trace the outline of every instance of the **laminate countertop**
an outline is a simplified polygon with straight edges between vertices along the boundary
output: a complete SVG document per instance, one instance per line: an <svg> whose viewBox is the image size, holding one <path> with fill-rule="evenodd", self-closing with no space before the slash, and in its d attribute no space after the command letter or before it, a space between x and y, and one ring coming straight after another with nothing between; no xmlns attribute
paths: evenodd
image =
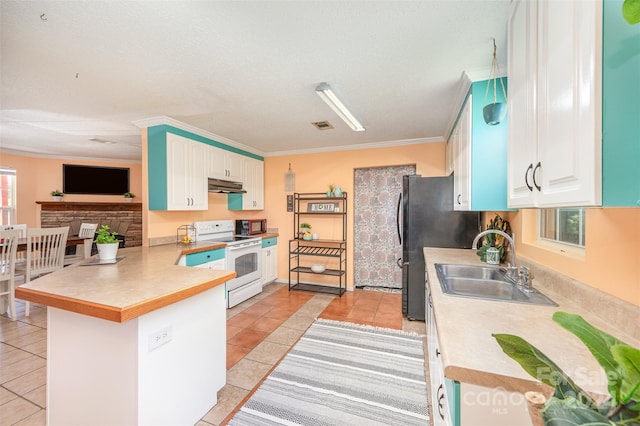
<svg viewBox="0 0 640 426"><path fill-rule="evenodd" d="M569 288L571 284L553 285L554 278L543 278L539 281L533 280L533 286L555 301L560 306L542 306L508 302L481 300L443 294L434 264L439 263L486 265L480 261L474 250L424 248L427 273L445 374L447 378L461 382L518 392L537 390L549 394L550 388L529 376L520 365L506 355L493 337L491 333L504 333L520 336L546 354L580 386L587 391L607 395L607 382L604 372L585 345L576 337L552 320L552 315L558 311L578 314L594 326L635 347L640 347L640 337L624 332L633 328L629 323L637 320L640 309L606 295L586 289L586 293ZM632 316L627 316L627 321L621 320L619 301ZM602 308L611 310L610 316L596 315ZM526 260L519 259L519 264L529 264Z"/></svg>
<svg viewBox="0 0 640 426"><path fill-rule="evenodd" d="M16 287L16 298L115 322L124 322L190 297L222 284L236 276L236 272L178 266L177 262L182 255L199 251L224 247L224 244L212 243L198 243L197 246L184 246L176 244L170 244L151 247L137 247L118 249L118 257L125 257L114 264L84 265L97 256L80 263L75 264Z"/></svg>

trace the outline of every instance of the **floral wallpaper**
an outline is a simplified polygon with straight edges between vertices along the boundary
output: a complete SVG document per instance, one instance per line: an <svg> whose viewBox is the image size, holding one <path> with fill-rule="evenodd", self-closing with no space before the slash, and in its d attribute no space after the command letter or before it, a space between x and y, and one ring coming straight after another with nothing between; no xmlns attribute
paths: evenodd
<svg viewBox="0 0 640 426"><path fill-rule="evenodd" d="M369 287L402 289L402 271L397 265L397 261L402 255L402 247L398 240L396 220L398 199L402 190L402 176L415 174L415 165L385 167L361 169L355 169L354 202L354 283L356 287Z"/></svg>

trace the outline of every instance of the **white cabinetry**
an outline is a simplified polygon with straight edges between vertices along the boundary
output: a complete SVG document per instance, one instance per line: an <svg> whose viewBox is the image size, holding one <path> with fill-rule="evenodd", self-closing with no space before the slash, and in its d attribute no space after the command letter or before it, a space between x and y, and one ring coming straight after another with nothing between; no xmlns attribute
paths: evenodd
<svg viewBox="0 0 640 426"><path fill-rule="evenodd" d="M246 192L243 196L243 210L260 210L264 209L264 162L253 158L246 158L244 165L244 188Z"/></svg>
<svg viewBox="0 0 640 426"><path fill-rule="evenodd" d="M263 268L262 273L263 279L262 284L263 286L275 281L278 277L278 273L277 269L278 265L278 257L277 238L270 238L263 240L262 257L262 266Z"/></svg>
<svg viewBox="0 0 640 426"><path fill-rule="evenodd" d="M430 384L431 392L430 399L432 406L432 413L431 418L434 426L452 425L452 421L450 411L443 366L440 352L437 332L430 293L429 285L427 283L426 290L426 314L425 314L428 337L427 336L429 366Z"/></svg>
<svg viewBox="0 0 640 426"><path fill-rule="evenodd" d="M207 177L237 182L243 182L244 164L246 157L224 149L209 146L207 152L208 161L207 170Z"/></svg>
<svg viewBox="0 0 640 426"><path fill-rule="evenodd" d="M434 426L466 425L470 424L500 426L523 425L530 425L531 421L525 400L521 394L506 391L502 388L491 388L458 382L445 377L444 369L430 287L439 285L436 278L433 283L429 283L429 277L425 273L426 291L426 310L425 314L427 334L428 355L432 411L431 418Z"/></svg>
<svg viewBox="0 0 640 426"><path fill-rule="evenodd" d="M537 2L518 0L513 2L508 28L509 46L509 111L508 187L510 207L537 207L592 206L601 204L601 39L601 1L581 2L555 1Z"/></svg>
<svg viewBox="0 0 640 426"><path fill-rule="evenodd" d="M167 210L208 210L208 195L207 180L205 172L206 162L205 151L205 145L171 133L167 133L166 145L167 153Z"/></svg>
<svg viewBox="0 0 640 426"><path fill-rule="evenodd" d="M461 112L457 122L453 130L450 142L452 145L454 176L454 210L466 211L471 209L471 130L472 118L471 114L472 96L469 96Z"/></svg>

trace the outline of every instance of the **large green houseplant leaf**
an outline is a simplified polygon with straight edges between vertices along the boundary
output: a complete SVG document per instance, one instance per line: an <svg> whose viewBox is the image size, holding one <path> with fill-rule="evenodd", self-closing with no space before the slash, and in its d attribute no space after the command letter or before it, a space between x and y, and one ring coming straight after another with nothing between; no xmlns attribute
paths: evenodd
<svg viewBox="0 0 640 426"><path fill-rule="evenodd" d="M622 7L622 13L625 20L630 24L635 24L640 23L640 0L625 0Z"/></svg>
<svg viewBox="0 0 640 426"><path fill-rule="evenodd" d="M609 400L598 403L575 383L558 366L539 350L520 337L507 334L497 334L493 335L505 353L516 361L533 377L555 388L555 392L542 409L542 417L546 425L560 425L564 426L577 425L640 425L640 350L633 347L591 325L578 315L557 311L553 316L554 321L575 335L582 341L605 371L608 382Z"/></svg>

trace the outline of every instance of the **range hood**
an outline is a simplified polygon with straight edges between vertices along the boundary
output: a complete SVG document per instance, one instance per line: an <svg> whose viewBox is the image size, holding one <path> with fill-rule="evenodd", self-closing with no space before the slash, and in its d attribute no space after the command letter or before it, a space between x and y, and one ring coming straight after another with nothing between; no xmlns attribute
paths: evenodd
<svg viewBox="0 0 640 426"><path fill-rule="evenodd" d="M246 193L246 190L244 190L241 182L237 182L224 180L213 178L208 178L208 192L221 193Z"/></svg>

